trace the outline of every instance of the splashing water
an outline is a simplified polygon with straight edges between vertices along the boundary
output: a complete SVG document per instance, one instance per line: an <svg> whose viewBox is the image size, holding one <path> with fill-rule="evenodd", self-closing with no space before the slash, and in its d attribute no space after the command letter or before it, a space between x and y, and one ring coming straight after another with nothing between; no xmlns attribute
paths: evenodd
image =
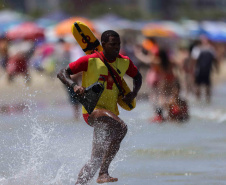
<svg viewBox="0 0 226 185"><path fill-rule="evenodd" d="M128 124L128 132L121 145L119 152L109 168L110 175L119 178L119 182L114 184L136 185L138 184L147 185L151 184L162 185L175 185L188 184L224 184L225 180L226 160L225 134L226 120L226 110L223 105L226 103L222 95L221 99L214 97L212 106L205 106L193 104L190 105L191 120L187 123L183 124L163 123L165 124L149 124L148 118L154 114L151 105L146 101L137 101L137 107L131 112L127 112L121 109L121 118ZM0 114L1 118L0 141L1 146L0 159L0 185L9 185L71 185L75 183L78 174L83 165L89 160L92 146L92 135L93 129L85 124L83 120L77 121L73 121L73 112L69 104L56 103L49 105L35 101L36 94L29 94L27 88L24 93L26 100L23 114ZM97 174L90 184L95 184Z"/></svg>

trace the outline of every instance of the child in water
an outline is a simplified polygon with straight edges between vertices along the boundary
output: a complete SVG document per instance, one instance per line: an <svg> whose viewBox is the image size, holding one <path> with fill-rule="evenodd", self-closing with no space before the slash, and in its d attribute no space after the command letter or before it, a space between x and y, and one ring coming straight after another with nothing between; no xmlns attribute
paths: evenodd
<svg viewBox="0 0 226 185"><path fill-rule="evenodd" d="M166 110L166 114L167 114L164 118L162 110L155 113L158 114L158 120L156 116L155 118L150 121L161 123L165 121L178 122L183 122L188 121L189 117L189 112L188 105L186 101L180 97L180 85L178 81L177 79L174 83L172 90L172 94L168 102L166 103L165 104L164 109Z"/></svg>
<svg viewBox="0 0 226 185"><path fill-rule="evenodd" d="M168 115L167 120L171 121L182 122L187 121L189 118L188 109L188 105L186 101L180 97L180 85L178 81L175 81L172 91L172 96L169 101L170 102L166 104L166 109L168 113Z"/></svg>

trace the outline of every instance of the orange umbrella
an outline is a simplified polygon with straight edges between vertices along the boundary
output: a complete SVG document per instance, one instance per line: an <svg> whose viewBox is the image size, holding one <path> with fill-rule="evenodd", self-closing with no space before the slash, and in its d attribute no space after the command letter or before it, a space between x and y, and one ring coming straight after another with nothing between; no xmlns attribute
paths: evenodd
<svg viewBox="0 0 226 185"><path fill-rule="evenodd" d="M159 50L158 46L150 40L149 39L145 39L142 43L143 48L147 50L148 51L152 52L153 54L157 54Z"/></svg>
<svg viewBox="0 0 226 185"><path fill-rule="evenodd" d="M63 21L56 25L55 30L56 34L59 36L63 36L69 34L71 34L71 26L75 23L73 22L80 21L84 23L94 32L95 32L94 26L92 22L89 20L85 18L81 17L73 17L68 19L67 19Z"/></svg>
<svg viewBox="0 0 226 185"><path fill-rule="evenodd" d="M142 30L143 35L147 37L172 37L176 36L176 32L175 34L172 30L170 30L162 25L151 23L146 25L145 25Z"/></svg>

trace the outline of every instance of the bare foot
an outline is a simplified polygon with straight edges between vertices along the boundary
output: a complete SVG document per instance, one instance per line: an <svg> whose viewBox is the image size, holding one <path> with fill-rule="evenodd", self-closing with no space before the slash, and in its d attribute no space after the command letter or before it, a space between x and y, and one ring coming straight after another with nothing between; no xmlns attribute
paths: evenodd
<svg viewBox="0 0 226 185"><path fill-rule="evenodd" d="M107 174L103 174L98 177L96 182L99 183L101 183L114 182L118 181L118 178L115 178L111 177Z"/></svg>

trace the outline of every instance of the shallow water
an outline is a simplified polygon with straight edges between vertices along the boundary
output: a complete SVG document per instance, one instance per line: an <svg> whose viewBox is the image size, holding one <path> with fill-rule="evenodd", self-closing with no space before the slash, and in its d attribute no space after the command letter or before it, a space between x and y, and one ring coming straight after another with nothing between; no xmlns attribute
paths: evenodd
<svg viewBox="0 0 226 185"><path fill-rule="evenodd" d="M154 114L151 106L146 99L137 101L137 108L131 112L121 111L121 117L128 125L128 133L121 145L121 149L114 160L110 168L110 174L114 177L118 177L119 181L112 184L119 185L188 185L221 185L226 184L226 115L226 97L225 99L226 86L222 85L214 89L214 95L212 104L198 103L193 100L190 104L191 121L181 124L170 123L158 124L149 123L148 118ZM84 164L90 157L92 136L92 128L87 125L83 120L74 122L72 109L67 102L57 102L50 104L45 104L45 102L37 102L29 96L19 111L10 111L6 114L0 113L0 142L1 146L0 159L0 185L71 185L75 183L79 171ZM94 179L90 184L95 185L96 175Z"/></svg>

